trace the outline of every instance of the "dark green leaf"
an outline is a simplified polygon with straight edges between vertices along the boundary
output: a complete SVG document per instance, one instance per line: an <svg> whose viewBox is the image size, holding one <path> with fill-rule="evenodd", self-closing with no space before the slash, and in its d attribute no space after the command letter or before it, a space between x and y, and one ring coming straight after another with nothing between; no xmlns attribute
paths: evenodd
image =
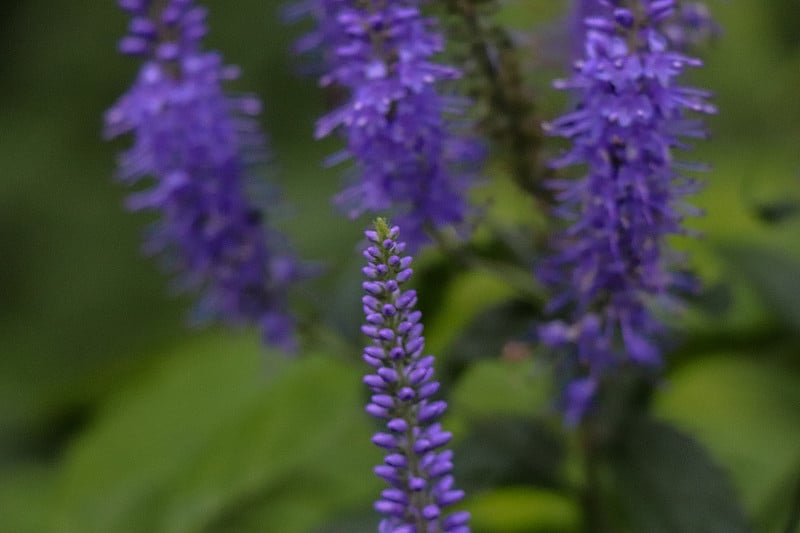
<svg viewBox="0 0 800 533"><path fill-rule="evenodd" d="M800 260L776 249L758 245L749 244L746 246L728 245L721 248L722 253L734 267L736 273L741 273L757 292L764 302L782 323L800 334L800 273Z"/></svg>
<svg viewBox="0 0 800 533"><path fill-rule="evenodd" d="M767 531L773 530L787 516L792 485L800 468L800 390L800 378L782 368L746 355L733 353L705 357L688 363L670 377L669 386L656 397L655 410L659 417L666 419L695 437L730 471L747 509Z"/></svg>
<svg viewBox="0 0 800 533"><path fill-rule="evenodd" d="M461 348L465 345L471 346L475 351L487 345L472 346L467 340L463 340L458 336L465 330L472 340L479 339L479 334L472 330L488 318L496 315L498 305L503 308L506 304L500 303L509 298L513 292L506 283L489 274L472 272L455 277L447 286L447 291L441 298L435 311L428 314L426 321L426 337L428 349L446 359L451 353L459 359L465 357ZM494 341L492 345L500 345L500 338L504 331L496 331L489 340ZM428 299L427 294L421 286L420 291L421 298ZM496 352L483 352L480 357L500 353Z"/></svg>
<svg viewBox="0 0 800 533"><path fill-rule="evenodd" d="M630 426L620 449L612 462L613 473L617 490L615 495L626 512L634 532L661 533L750 533L752 530L738 501L736 493L727 475L711 458L699 443L665 423L642 418Z"/></svg>
<svg viewBox="0 0 800 533"><path fill-rule="evenodd" d="M691 304L695 307L710 315L723 315L729 311L734 301L732 290L730 286L721 282L719 282L705 288L695 297L691 299Z"/></svg>
<svg viewBox="0 0 800 533"><path fill-rule="evenodd" d="M790 219L794 218L800 214L800 202L790 199L776 200L759 204L754 209L755 213L759 220L769 224L778 224L783 223Z"/></svg>
<svg viewBox="0 0 800 533"><path fill-rule="evenodd" d="M472 317L462 334L457 337L443 354L443 360L445 364L444 375L457 377L470 365L483 359L500 357L507 342L528 336L532 330L534 319L537 315L537 310L526 301L511 300L484 309Z"/></svg>
<svg viewBox="0 0 800 533"><path fill-rule="evenodd" d="M564 445L555 432L542 421L520 416L500 416L483 419L473 424L469 433L456 445L456 477L462 487L470 493L495 486L516 485L558 486L565 453Z"/></svg>

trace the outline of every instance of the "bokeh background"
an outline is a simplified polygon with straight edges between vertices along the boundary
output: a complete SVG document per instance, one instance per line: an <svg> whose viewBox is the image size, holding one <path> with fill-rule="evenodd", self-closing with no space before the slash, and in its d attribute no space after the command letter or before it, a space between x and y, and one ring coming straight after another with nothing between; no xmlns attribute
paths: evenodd
<svg viewBox="0 0 800 533"><path fill-rule="evenodd" d="M328 200L339 187L341 169L323 170L321 159L337 149L337 141L314 142L312 125L327 103L313 81L297 75L299 62L287 53L291 42L304 28L281 25L278 0L209 0L211 33L207 43L245 71L235 88L258 93L266 103L262 123L270 135L274 160L266 175L281 186L290 206L271 214L275 224L291 236L301 257L326 265L319 278L297 290L296 306L315 326L304 328L307 350L293 360L261 347L254 332L184 328L187 297L171 294L169 279L139 249L148 216L123 211L124 188L113 180L116 154L127 142L104 143L101 138L101 116L134 78L137 62L117 55L115 46L128 21L113 1L4 0L0 5L0 519L0 533L268 532L283 533L375 531L371 502L381 485L370 472L381 456L368 442L372 424L364 414L358 330L359 235L363 225L338 216ZM669 476L681 465L694 469L694 455L682 453L655 465L632 452L629 465L652 466L664 486L644 490L635 475L622 476L630 493L656 494L634 513L664 520L641 519L631 531L732 532L739 526L682 525L674 509L708 513L692 507L703 480L718 479L733 491L717 507L739 506L752 531L779 532L800 506L800 170L800 4L793 0L708 0L724 34L701 52L708 66L692 74L691 83L714 90L721 113L709 121L714 138L698 147L691 157L712 164L707 187L696 200L707 214L691 223L706 235L701 241L676 243L687 250L707 289L673 325L679 340L652 406L657 420L671 422L702 446L708 460L685 488ZM568 436L550 414L550 389L536 368L537 347L503 344L506 322L491 310L513 308L513 289L495 276L456 269L434 251L420 258L424 308L430 349L440 355L452 410L444 422L455 430L460 471L478 532L505 533L578 531L580 520L573 484L581 481ZM517 196L501 165L493 161L482 195L492 199L489 215L497 226L515 227L541 217ZM499 14L515 31L551 31L568 2L516 0ZM528 80L545 102L541 115L554 118L565 101L550 90L547 78L560 69L551 45L524 52L531 65L545 63L544 73ZM516 323L515 338L524 341L524 327Z"/></svg>

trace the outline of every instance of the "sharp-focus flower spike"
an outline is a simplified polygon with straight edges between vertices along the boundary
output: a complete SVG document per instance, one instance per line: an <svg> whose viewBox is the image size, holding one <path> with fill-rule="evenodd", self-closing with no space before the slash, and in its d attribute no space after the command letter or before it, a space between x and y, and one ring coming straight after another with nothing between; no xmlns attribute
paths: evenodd
<svg viewBox="0 0 800 533"><path fill-rule="evenodd" d="M627 361L657 367L662 359L653 337L660 329L652 307L671 303L673 291L688 289L686 277L672 271L678 259L665 243L668 236L687 233L682 221L689 213L682 198L696 189L696 183L678 173L679 166L673 159L673 149L686 146L682 137L703 137L702 123L686 118L687 111L714 113L706 92L678 86L675 79L688 67L699 66L699 61L672 50L659 28L662 20L670 20L673 0L596 0L597 11L586 19L585 56L575 62L573 78L555 84L576 94L577 109L548 124L549 133L572 140L572 148L552 166L585 165L588 173L580 180L554 183L561 204L555 210L572 224L557 241L558 254L543 265L539 276L560 294L552 310L565 309L571 314L569 322L555 321L540 327L540 340L549 347L573 350L579 377L565 392L565 411L570 422L577 422L586 410L601 378L611 368Z"/></svg>
<svg viewBox="0 0 800 533"><path fill-rule="evenodd" d="M316 18L318 29L302 42L321 47L327 74L320 79L323 86L336 85L350 92L344 104L321 119L317 124L316 135L319 139L337 130L347 139L345 158L353 158L356 167L355 179L335 200L352 218L366 212L392 211L397 222L403 226L407 242L415 247L427 240L425 229L451 225L460 226L469 212L466 194L483 159L483 148L475 140L459 134L464 128L464 119L455 120L465 109L466 101L442 93L443 83L461 76L457 69L431 62L431 57L444 49L444 38L437 30L433 20L420 14L420 0L398 2L343 0L304 0L305 10Z"/></svg>
<svg viewBox="0 0 800 533"><path fill-rule="evenodd" d="M246 196L249 164L264 154L263 140L253 116L259 113L261 103L253 96L228 96L223 89L224 82L237 78L239 69L224 65L220 54L203 51L200 44L206 32L205 11L192 0L119 0L120 7L132 15L128 33L119 43L121 52L144 59L136 82L105 115L105 130L108 138L131 133L134 139L133 146L121 156L119 175L124 182L135 183L147 177L154 181L153 187L129 196L128 205L133 210L150 209L161 214L147 245L148 252L164 252L180 278L180 287L202 292L197 314L200 320L217 319L237 323L253 323L259 326L266 341L291 350L294 338L292 321L286 313L286 287L299 273L295 262L287 251L283 237L268 229L260 211Z"/></svg>
<svg viewBox="0 0 800 533"><path fill-rule="evenodd" d="M442 533L469 532L469 514L464 512L445 514L442 509L464 498L463 491L453 489L452 451L442 449L452 437L437 421L447 408L446 402L429 400L439 387L433 379L433 357L421 357L422 328L400 328L403 323L418 323L421 317L412 307L416 297L413 292L402 288L407 280L397 279L400 273L408 270L410 258L395 255L403 246L398 240L398 227L389 227L383 219L378 219L375 231L365 232L369 243L368 268L384 271L373 283L380 285L377 298L383 307L390 307L395 312L384 316L382 328L395 332L392 336L370 336L372 344L364 350L381 359L381 367L363 380L374 392L367 411L385 423L386 431L377 433L372 442L388 451L384 463L375 468L375 473L393 486L384 490L374 509L386 516L379 528L380 532Z"/></svg>

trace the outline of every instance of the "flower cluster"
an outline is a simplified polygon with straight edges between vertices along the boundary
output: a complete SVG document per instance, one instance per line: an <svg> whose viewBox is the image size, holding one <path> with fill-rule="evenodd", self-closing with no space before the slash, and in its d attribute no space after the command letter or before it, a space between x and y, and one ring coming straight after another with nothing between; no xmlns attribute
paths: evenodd
<svg viewBox="0 0 800 533"><path fill-rule="evenodd" d="M685 50L699 45L713 39L721 32L720 26L712 17L707 6L702 2L682 1L677 7L673 16L662 25L663 33L674 47L681 50Z"/></svg>
<svg viewBox="0 0 800 533"><path fill-rule="evenodd" d="M553 166L585 165L588 173L580 180L554 182L560 204L556 211L572 224L557 242L558 254L543 266L540 277L561 294L551 305L554 310L567 307L571 315L569 322L555 321L540 327L541 340L552 347L571 347L576 355L577 373L587 375L566 388L567 421L575 422L581 417L601 378L608 369L627 360L651 366L660 364L660 353L652 338L660 329L652 306L668 307L675 303L674 292L690 285L690 280L672 270L678 258L664 243L668 236L687 233L682 220L693 211L682 199L696 188L694 181L678 173L679 163L673 160L673 149L683 147L682 137L704 137L701 121L687 118L687 111L713 113L705 91L678 86L675 80L686 68L699 66L701 62L671 50L658 25L673 15L673 0L597 0L603 12L587 18L585 57L576 62L573 78L555 83L557 87L577 94L578 108L547 125L551 134L571 139L573 147Z"/></svg>
<svg viewBox="0 0 800 533"><path fill-rule="evenodd" d="M333 160L353 158L356 164L356 176L354 181L336 200L353 218L367 211L394 210L396 219L405 229L408 241L413 247L425 241L425 229L462 224L468 212L465 194L472 182L483 155L481 147L472 139L455 133L456 121L446 119L462 114L465 102L441 93L441 83L459 77L459 70L431 62L431 57L444 49L444 38L436 30L433 21L420 13L419 0L406 0L398 2L339 0L310 0L313 5L307 6L318 19L319 30L305 41L327 46L326 62L329 73L320 80L324 86L335 85L349 90L349 99L341 106L318 121L316 136L321 139L338 129L347 139L347 149Z"/></svg>
<svg viewBox="0 0 800 533"><path fill-rule="evenodd" d="M286 5L283 11L283 17L289 24L308 18L314 19L316 25L312 30L301 37L294 43L293 52L298 55L318 52L322 56L321 64L314 65L314 72L321 75L324 70L334 64L336 60L336 51L338 47L338 41L342 36L337 18L338 12L347 5L347 0L297 0Z"/></svg>
<svg viewBox="0 0 800 533"><path fill-rule="evenodd" d="M375 509L386 516L379 528L380 533L469 533L469 513L457 512L444 516L442 509L464 498L464 491L453 489L452 452L439 450L452 439L437 421L447 407L446 402L430 400L440 387L433 379L433 356L423 356L424 344L420 312L415 310L417 298L415 291L400 288L412 276L411 257L402 255L406 244L398 241L399 227L389 228L384 220L379 219L374 230L365 232L371 244L364 252L369 264L363 269L365 275L363 305L367 323L361 329L373 342L365 348L363 358L375 370L363 379L373 393L366 412L386 422L387 431L378 433L372 438L375 444L387 450L384 464L375 468L375 473L390 484L375 505Z"/></svg>
<svg viewBox="0 0 800 533"><path fill-rule="evenodd" d="M674 0L672 10L669 15L655 22L656 27L667 40L671 49L685 51L709 41L720 33L720 27L712 17L708 8L704 2L684 0ZM606 8L600 0L574 0L572 11L570 17L570 40L572 44L573 58L580 58L584 52L587 27L585 23L587 18L592 17L602 16Z"/></svg>
<svg viewBox="0 0 800 533"><path fill-rule="evenodd" d="M259 112L261 106L255 97L226 95L222 84L239 76L236 68L225 66L219 54L201 51L201 41L206 32L206 12L191 0L119 0L120 6L132 16L128 34L119 42L122 53L143 58L143 64L135 83L105 115L107 137L131 133L135 143L121 158L120 179L131 184L148 177L155 181L152 187L133 194L127 204L134 210L146 209L158 211L161 216L148 242L148 252L166 252L171 267L180 274L180 286L203 293L197 312L200 319L214 318L232 322L257 323L266 341L290 349L293 341L292 321L286 314L286 285L296 277L297 269L280 236L266 228L260 210L246 198L247 166L263 152L263 140L253 116Z"/></svg>

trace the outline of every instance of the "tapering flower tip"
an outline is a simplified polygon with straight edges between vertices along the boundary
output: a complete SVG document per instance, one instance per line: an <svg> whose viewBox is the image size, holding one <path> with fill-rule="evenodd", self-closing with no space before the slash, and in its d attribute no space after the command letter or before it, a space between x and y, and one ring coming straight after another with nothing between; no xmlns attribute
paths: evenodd
<svg viewBox="0 0 800 533"><path fill-rule="evenodd" d="M365 411L385 423L385 430L375 434L372 440L374 444L386 450L384 464L375 467L375 474L387 481L390 486L375 503L375 509L386 517L380 524L379 531L397 533L469 533L469 514L464 512L444 513L443 509L461 500L464 492L454 488L452 451L442 449L452 437L437 421L447 409L446 402L432 399L439 387L433 376L434 357L422 355L424 343L421 313L415 310L416 292L402 288L412 276L411 257L403 254L406 247L399 239L400 229L383 219L377 219L374 229L364 232L369 244L365 253L368 263L364 270L366 295L363 300L366 323L362 330L372 341L364 350L364 359L374 370L363 379L373 394Z"/></svg>
<svg viewBox="0 0 800 533"><path fill-rule="evenodd" d="M693 180L679 174L673 151L688 146L682 138L703 138L703 123L688 116L690 112L714 113L707 91L679 86L677 79L686 68L700 66L700 61L674 51L661 31L662 23L674 14L674 0L632 0L628 2L597 0L598 10L586 19L585 51L570 79L558 82L556 87L574 92L578 103L576 109L548 124L547 132L573 141L571 149L551 164L555 167L585 165L588 173L580 180L553 182L559 202L556 213L573 224L554 242L558 253L543 265L539 273L542 281L559 293L550 310L566 311L570 319L545 325L539 329L540 340L550 347L571 351L577 367L585 369L593 378L591 382L581 381L567 391L568 417L574 420L583 412L603 375L625 361L657 367L662 358L653 339L662 329L652 309L673 301L672 293L685 286L685 276L675 273L676 256L665 242L670 235L686 234L683 219L691 213L683 198L697 188Z"/></svg>
<svg viewBox="0 0 800 533"><path fill-rule="evenodd" d="M646 12L649 19L650 23L655 24L667 19L674 14L675 4L676 4L675 0L646 0Z"/></svg>
<svg viewBox="0 0 800 533"><path fill-rule="evenodd" d="M723 32L720 25L715 21L706 5L702 2L689 2L683 1L676 9L675 14L662 25L663 32L675 48L682 50L691 49L713 40Z"/></svg>
<svg viewBox="0 0 800 533"><path fill-rule="evenodd" d="M349 98L337 109L321 118L317 123L316 138L323 138L337 131L347 140L347 149L333 159L337 163L351 159L356 166L353 181L334 200L351 218L367 212L392 212L396 222L403 226L406 239L412 249L429 240L424 228L461 227L470 211L466 194L479 172L484 156L483 146L466 132L462 115L466 107L465 101L443 94L443 84L460 77L458 69L432 62L432 57L444 49L444 40L433 19L423 16L420 10L421 0L364 4L350 0L309 0L304 6L317 20L318 29L309 40L324 51L327 74L321 77L321 85L341 87L349 91Z"/></svg>
<svg viewBox="0 0 800 533"><path fill-rule="evenodd" d="M282 236L268 228L260 208L247 198L248 165L263 152L263 139L252 116L261 110L256 97L226 95L223 84L238 76L238 69L225 66L219 53L201 51L200 41L205 32L205 10L196 7L193 0L120 0L120 6L132 15L129 34L123 41L123 51L146 58L135 83L105 115L106 136L111 137L132 133L135 143L121 156L119 176L130 184L150 177L155 184L128 197L128 208L154 210L161 215L145 248L151 253L163 253L179 278L179 288L197 291L201 296L195 315L198 321L217 320L258 325L266 342L286 348L293 347L292 321L286 312L287 286L301 274Z"/></svg>
<svg viewBox="0 0 800 533"><path fill-rule="evenodd" d="M714 20L705 4L699 1L692 1L659 0L648 3L643 10L648 19L650 25L655 27L669 43L671 49L685 51L706 43L721 33L720 27ZM598 24L610 29L614 28L606 16L609 10L613 10L615 22L627 29L631 29L635 19L633 11L627 3L611 0L574 0L568 24L573 60L580 60L584 53L587 33L592 28L599 29Z"/></svg>
<svg viewBox="0 0 800 533"><path fill-rule="evenodd" d="M572 427L577 426L584 417L589 409L594 396L597 391L597 381L592 378L580 378L569 383L566 387L563 400L564 420L565 424Z"/></svg>
<svg viewBox="0 0 800 533"><path fill-rule="evenodd" d="M206 17L206 10L196 6L194 0L119 0L118 5L132 16L127 34L119 43L120 52L130 55L147 57L161 61L175 61L189 53L199 50L201 40L207 34Z"/></svg>

